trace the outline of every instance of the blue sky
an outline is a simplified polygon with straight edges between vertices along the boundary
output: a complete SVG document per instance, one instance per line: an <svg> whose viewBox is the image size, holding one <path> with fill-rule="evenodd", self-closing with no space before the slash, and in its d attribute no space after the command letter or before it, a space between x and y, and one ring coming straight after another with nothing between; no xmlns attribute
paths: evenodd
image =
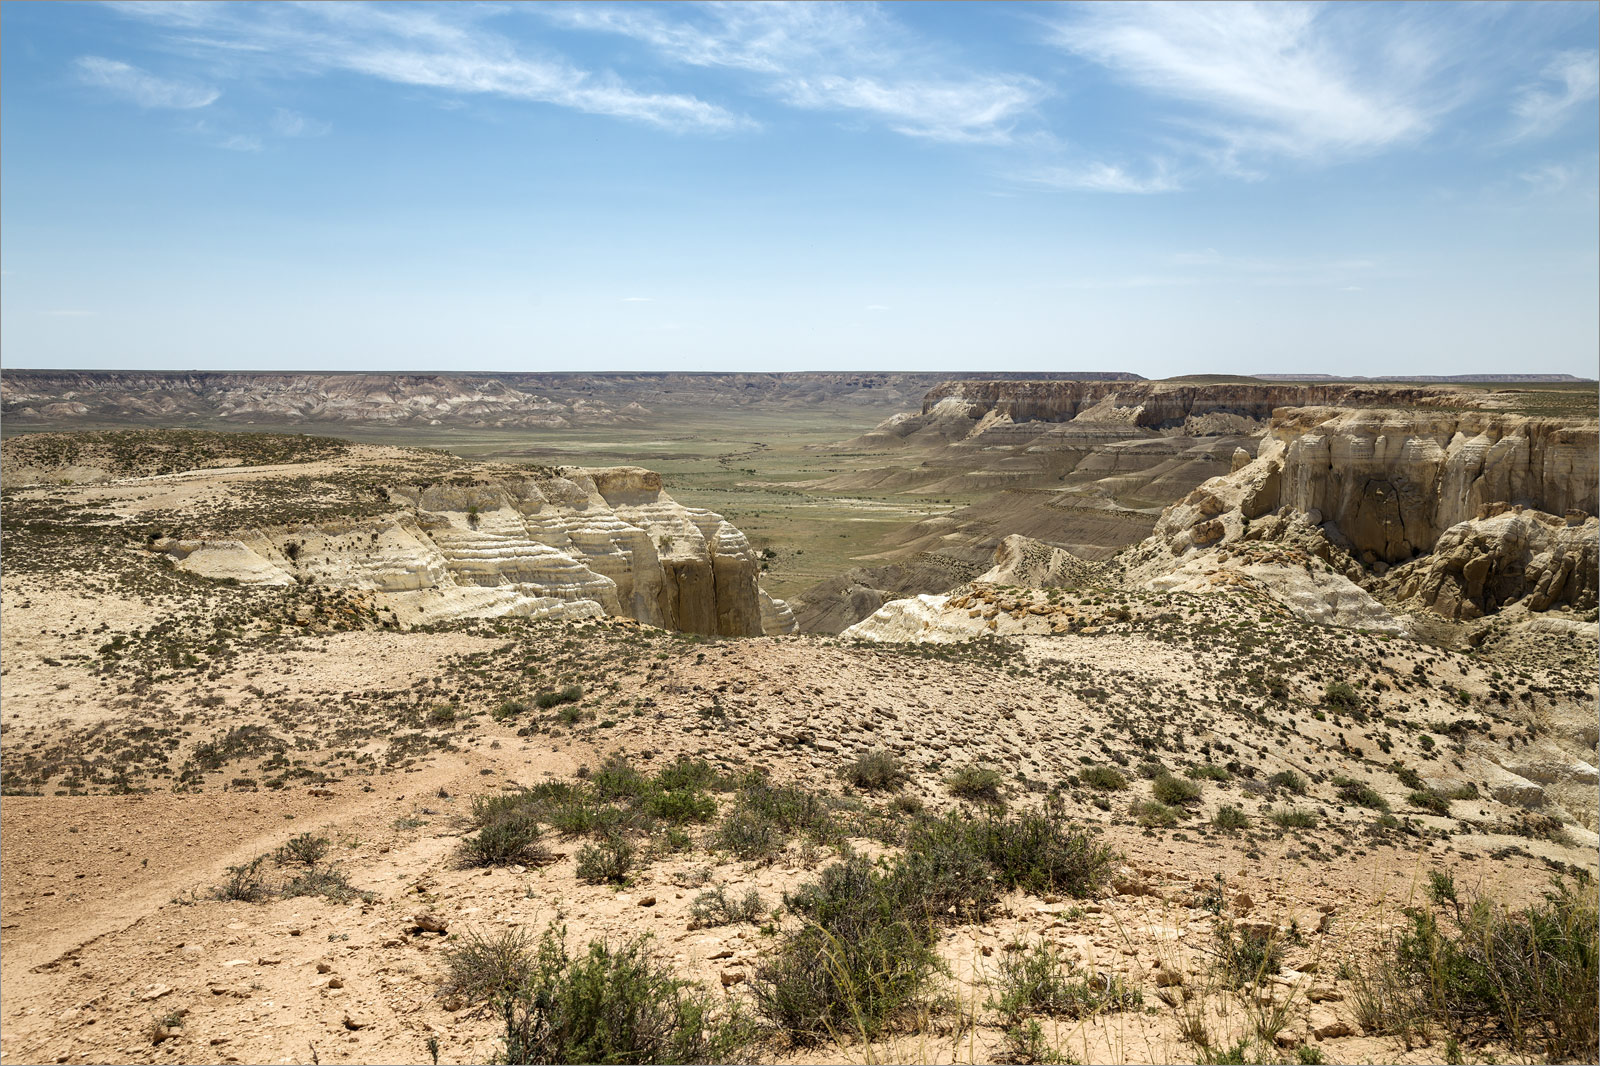
<svg viewBox="0 0 1600 1066"><path fill-rule="evenodd" d="M899 369L1399 373L1596 372L1600 147L1595 4L618 5L42 4L11 1L0 8L0 345L7 367L278 369L697 370Z"/></svg>

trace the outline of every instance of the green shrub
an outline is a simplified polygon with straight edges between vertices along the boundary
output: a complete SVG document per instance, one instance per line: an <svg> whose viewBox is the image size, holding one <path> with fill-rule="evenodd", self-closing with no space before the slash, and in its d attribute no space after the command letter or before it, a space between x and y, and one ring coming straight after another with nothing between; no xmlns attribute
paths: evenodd
<svg viewBox="0 0 1600 1066"><path fill-rule="evenodd" d="M1268 816L1273 823L1283 828L1313 828L1317 826L1319 820L1315 812L1293 808L1272 809Z"/></svg>
<svg viewBox="0 0 1600 1066"><path fill-rule="evenodd" d="M346 902L357 899L371 899L373 894L356 889L337 866L310 867L284 883L281 888L282 895L287 898L307 896L317 896L336 902Z"/></svg>
<svg viewBox="0 0 1600 1066"><path fill-rule="evenodd" d="M775 953L758 965L751 983L758 1011L798 1045L851 1036L872 1039L920 1004L939 968L935 928L905 903L902 892L865 857L853 854L824 870L819 881L804 886L784 901L805 924L785 938Z"/></svg>
<svg viewBox="0 0 1600 1066"><path fill-rule="evenodd" d="M1081 782L1088 787L1104 791L1118 791L1128 788L1128 780L1117 768L1106 766L1091 766L1080 771L1079 776Z"/></svg>
<svg viewBox="0 0 1600 1066"><path fill-rule="evenodd" d="M982 842L971 820L954 810L941 817L918 817L907 830L903 854L894 863L896 891L906 897L908 903L922 912L924 921L938 923L948 921L952 915L960 919L982 920L999 898L999 889Z"/></svg>
<svg viewBox="0 0 1600 1066"><path fill-rule="evenodd" d="M648 814L674 825L682 825L692 822L701 823L708 822L716 815L717 803L712 797L701 792L684 789L656 792L645 798L643 806Z"/></svg>
<svg viewBox="0 0 1600 1066"><path fill-rule="evenodd" d="M1216 828L1224 830L1237 830L1248 828L1251 823L1250 819L1238 806L1226 805L1218 809L1212 820L1212 825Z"/></svg>
<svg viewBox="0 0 1600 1066"><path fill-rule="evenodd" d="M590 776L589 782L597 798L602 801L619 801L629 802L638 800L655 790L654 783L630 764L625 757L619 754L612 754L603 761L599 769Z"/></svg>
<svg viewBox="0 0 1600 1066"><path fill-rule="evenodd" d="M1541 901L1517 910L1483 896L1462 905L1451 891L1433 891L1432 907L1407 909L1407 927L1390 943L1381 961L1357 974L1355 1004L1358 1021L1376 1033L1408 1033L1431 1022L1454 1034L1479 1040L1494 1038L1507 1040L1520 1056L1539 1054L1551 1061L1595 1061L1600 1047L1600 945L1594 882L1587 878L1575 886L1557 879Z"/></svg>
<svg viewBox="0 0 1600 1066"><path fill-rule="evenodd" d="M1049 805L1042 811L1031 811L1012 818L987 817L976 824L983 850L1002 885L1036 893L1059 892L1081 898L1095 894L1109 879L1116 854L1087 829L1068 822L1059 806Z"/></svg>
<svg viewBox="0 0 1600 1066"><path fill-rule="evenodd" d="M302 833L290 839L277 851L275 858L282 865L296 864L309 867L314 866L325 856L332 842L327 838L315 836L310 833Z"/></svg>
<svg viewBox="0 0 1600 1066"><path fill-rule="evenodd" d="M1292 770L1286 770L1271 775L1267 780L1268 784L1276 788L1280 788L1295 795L1304 795L1307 790L1307 783L1303 777Z"/></svg>
<svg viewBox="0 0 1600 1066"><path fill-rule="evenodd" d="M254 903L264 901L272 895L272 889L261 869L265 857L258 857L249 863L227 867L227 875L223 882L213 889L213 899Z"/></svg>
<svg viewBox="0 0 1600 1066"><path fill-rule="evenodd" d="M1214 932L1218 965L1224 980L1230 987L1239 988L1260 984L1267 976L1281 973L1284 946L1275 930L1241 926L1236 927L1225 921L1219 921Z"/></svg>
<svg viewBox="0 0 1600 1066"><path fill-rule="evenodd" d="M507 813L481 827L475 836L463 838L459 848L459 855L464 865L477 867L515 865L538 866L551 861L551 854L541 841L542 832L536 820L528 813Z"/></svg>
<svg viewBox="0 0 1600 1066"><path fill-rule="evenodd" d="M1368 784L1343 776L1337 776L1332 779L1341 801L1380 811L1389 811L1389 805L1385 799Z"/></svg>
<svg viewBox="0 0 1600 1066"><path fill-rule="evenodd" d="M656 778L657 784L663 789L669 791L700 791L717 788L723 784L722 778L706 760L679 757L675 762L659 771Z"/></svg>
<svg viewBox="0 0 1600 1066"><path fill-rule="evenodd" d="M1065 1016L1081 1018L1097 1013L1137 1008L1143 1004L1142 993L1126 985L1120 977L1101 977L1093 975L1076 975L1051 943L1040 943L1028 950L1015 946L1002 952L998 975L998 995L986 1004L998 1012L1003 1026L1010 1030L1021 1026L1030 1015Z"/></svg>
<svg viewBox="0 0 1600 1066"><path fill-rule="evenodd" d="M496 1001L516 994L528 985L536 966L536 946L521 928L512 928L489 937L473 930L457 941L446 954L446 977L441 991L463 997L468 1004Z"/></svg>
<svg viewBox="0 0 1600 1066"><path fill-rule="evenodd" d="M507 1063L703 1063L737 1061L751 1034L737 1014L720 1019L712 998L689 982L673 976L669 965L659 958L647 936L638 938L617 949L601 942L590 942L587 952L572 958L565 945L565 929L547 928L534 956L531 971L518 992L502 1000Z"/></svg>
<svg viewBox="0 0 1600 1066"><path fill-rule="evenodd" d="M1415 770L1396 763L1393 768L1395 774L1402 785L1411 790L1424 790L1426 786L1423 779Z"/></svg>
<svg viewBox="0 0 1600 1066"><path fill-rule="evenodd" d="M634 865L637 852L632 844L622 837L611 837L594 844L586 844L578 853L576 870L577 878L589 883L625 882Z"/></svg>
<svg viewBox="0 0 1600 1066"><path fill-rule="evenodd" d="M952 794L965 799L998 805L1002 800L1001 791L1004 777L996 770L973 763L958 768L945 778L945 785Z"/></svg>
<svg viewBox="0 0 1600 1066"><path fill-rule="evenodd" d="M1335 710L1350 712L1357 710L1361 704L1360 696L1356 689L1348 683L1343 681L1332 681L1327 684L1324 693L1324 701L1325 705Z"/></svg>
<svg viewBox="0 0 1600 1066"><path fill-rule="evenodd" d="M1136 800L1129 806L1129 812L1137 824L1145 828L1169 828L1177 825L1179 820L1177 812L1164 804L1153 800Z"/></svg>
<svg viewBox="0 0 1600 1066"><path fill-rule="evenodd" d="M1429 790L1419 790L1409 793L1407 799L1409 804L1437 815L1448 815L1450 811L1450 800L1444 796Z"/></svg>
<svg viewBox="0 0 1600 1066"><path fill-rule="evenodd" d="M723 885L715 885L696 896L691 905L691 917L693 926L702 928L757 922L765 911L765 904L757 889L751 888L740 898L730 897Z"/></svg>
<svg viewBox="0 0 1600 1066"><path fill-rule="evenodd" d="M875 749L862 754L842 769L841 775L857 788L869 791L892 791L897 789L910 777L895 754L879 749Z"/></svg>
<svg viewBox="0 0 1600 1066"><path fill-rule="evenodd" d="M717 846L730 852L738 858L748 861L764 858L782 849L785 843L786 837L773 822L750 810L735 810L724 817L715 834L714 841Z"/></svg>
<svg viewBox="0 0 1600 1066"><path fill-rule="evenodd" d="M1201 794L1201 786L1195 782L1164 773L1152 780L1152 794L1157 801L1170 806L1184 805L1198 801Z"/></svg>
<svg viewBox="0 0 1600 1066"><path fill-rule="evenodd" d="M566 686L558 690L541 692L534 700L540 709L549 709L560 705L576 703L583 698L584 691L581 686L575 684Z"/></svg>
<svg viewBox="0 0 1600 1066"><path fill-rule="evenodd" d="M1185 771L1186 776L1195 780L1210 780L1225 782L1231 779L1231 774L1225 767L1209 763L1189 767Z"/></svg>

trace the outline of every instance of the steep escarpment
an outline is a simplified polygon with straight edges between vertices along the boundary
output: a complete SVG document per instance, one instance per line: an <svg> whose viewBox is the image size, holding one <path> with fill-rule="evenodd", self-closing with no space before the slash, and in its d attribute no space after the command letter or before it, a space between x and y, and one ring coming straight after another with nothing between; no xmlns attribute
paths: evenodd
<svg viewBox="0 0 1600 1066"><path fill-rule="evenodd" d="M659 475L641 468L572 469L559 476L453 477L443 482L395 485L387 491L396 511L375 516L235 531L222 536L157 538L149 545L195 574L247 584L310 584L369 591L396 622L415 624L466 616L525 615L579 618L621 614L661 628L733 636L792 631L792 613L758 589L759 562L744 535L715 512L680 505L663 491Z"/></svg>
<svg viewBox="0 0 1600 1066"><path fill-rule="evenodd" d="M1163 513L1152 536L1129 555L1128 566L1148 578L1193 563L1191 552L1214 552L1250 542L1294 543L1345 576L1407 604L1458 619L1472 618L1522 600L1535 612L1561 605L1589 611L1596 602L1596 522L1597 430L1593 424L1473 412L1352 411L1318 408L1280 411L1255 457L1228 475L1210 480Z"/></svg>
<svg viewBox="0 0 1600 1066"><path fill-rule="evenodd" d="M0 378L0 415L21 425L70 428L99 422L176 426L208 421L229 424L291 424L528 428L643 423L665 410L694 408L803 407L824 403L893 411L914 405L929 388L958 375L890 372L705 374L683 373L412 373L408 374L7 370ZM1131 381L1135 374L1090 375Z"/></svg>
<svg viewBox="0 0 1600 1066"><path fill-rule="evenodd" d="M1150 381L1128 382L1073 380L1037 381L946 381L925 394L920 412L895 415L856 443L886 445L910 439L955 441L994 431L997 425L1078 422L1204 436L1259 432L1275 409L1286 406L1337 405L1352 407L1389 406L1457 406L1464 403L1463 395L1450 389L1342 384L1297 385L1237 382L1216 384ZM1049 426L1037 425L1028 432L1044 433Z"/></svg>

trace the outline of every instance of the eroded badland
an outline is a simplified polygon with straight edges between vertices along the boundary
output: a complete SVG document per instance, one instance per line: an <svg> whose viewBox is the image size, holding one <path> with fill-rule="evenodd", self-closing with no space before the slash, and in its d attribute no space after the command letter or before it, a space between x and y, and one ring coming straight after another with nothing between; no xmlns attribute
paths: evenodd
<svg viewBox="0 0 1600 1066"><path fill-rule="evenodd" d="M78 375L8 372L3 381L3 845L0 1049L6 1062L970 1061L1189 1062L1593 1061L1596 1049L1598 431L1594 385L942 379L931 375Z"/></svg>

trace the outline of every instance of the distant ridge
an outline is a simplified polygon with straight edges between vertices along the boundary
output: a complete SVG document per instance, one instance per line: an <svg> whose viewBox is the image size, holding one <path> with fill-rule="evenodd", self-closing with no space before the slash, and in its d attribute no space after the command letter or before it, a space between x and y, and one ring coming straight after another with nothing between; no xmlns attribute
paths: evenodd
<svg viewBox="0 0 1600 1066"><path fill-rule="evenodd" d="M1595 379L1578 377L1568 374L1479 374L1457 375L1406 375L1372 376L1317 374L1257 374L1249 376L1258 380L1292 382L1365 382L1398 383L1422 382L1431 383L1597 383Z"/></svg>

